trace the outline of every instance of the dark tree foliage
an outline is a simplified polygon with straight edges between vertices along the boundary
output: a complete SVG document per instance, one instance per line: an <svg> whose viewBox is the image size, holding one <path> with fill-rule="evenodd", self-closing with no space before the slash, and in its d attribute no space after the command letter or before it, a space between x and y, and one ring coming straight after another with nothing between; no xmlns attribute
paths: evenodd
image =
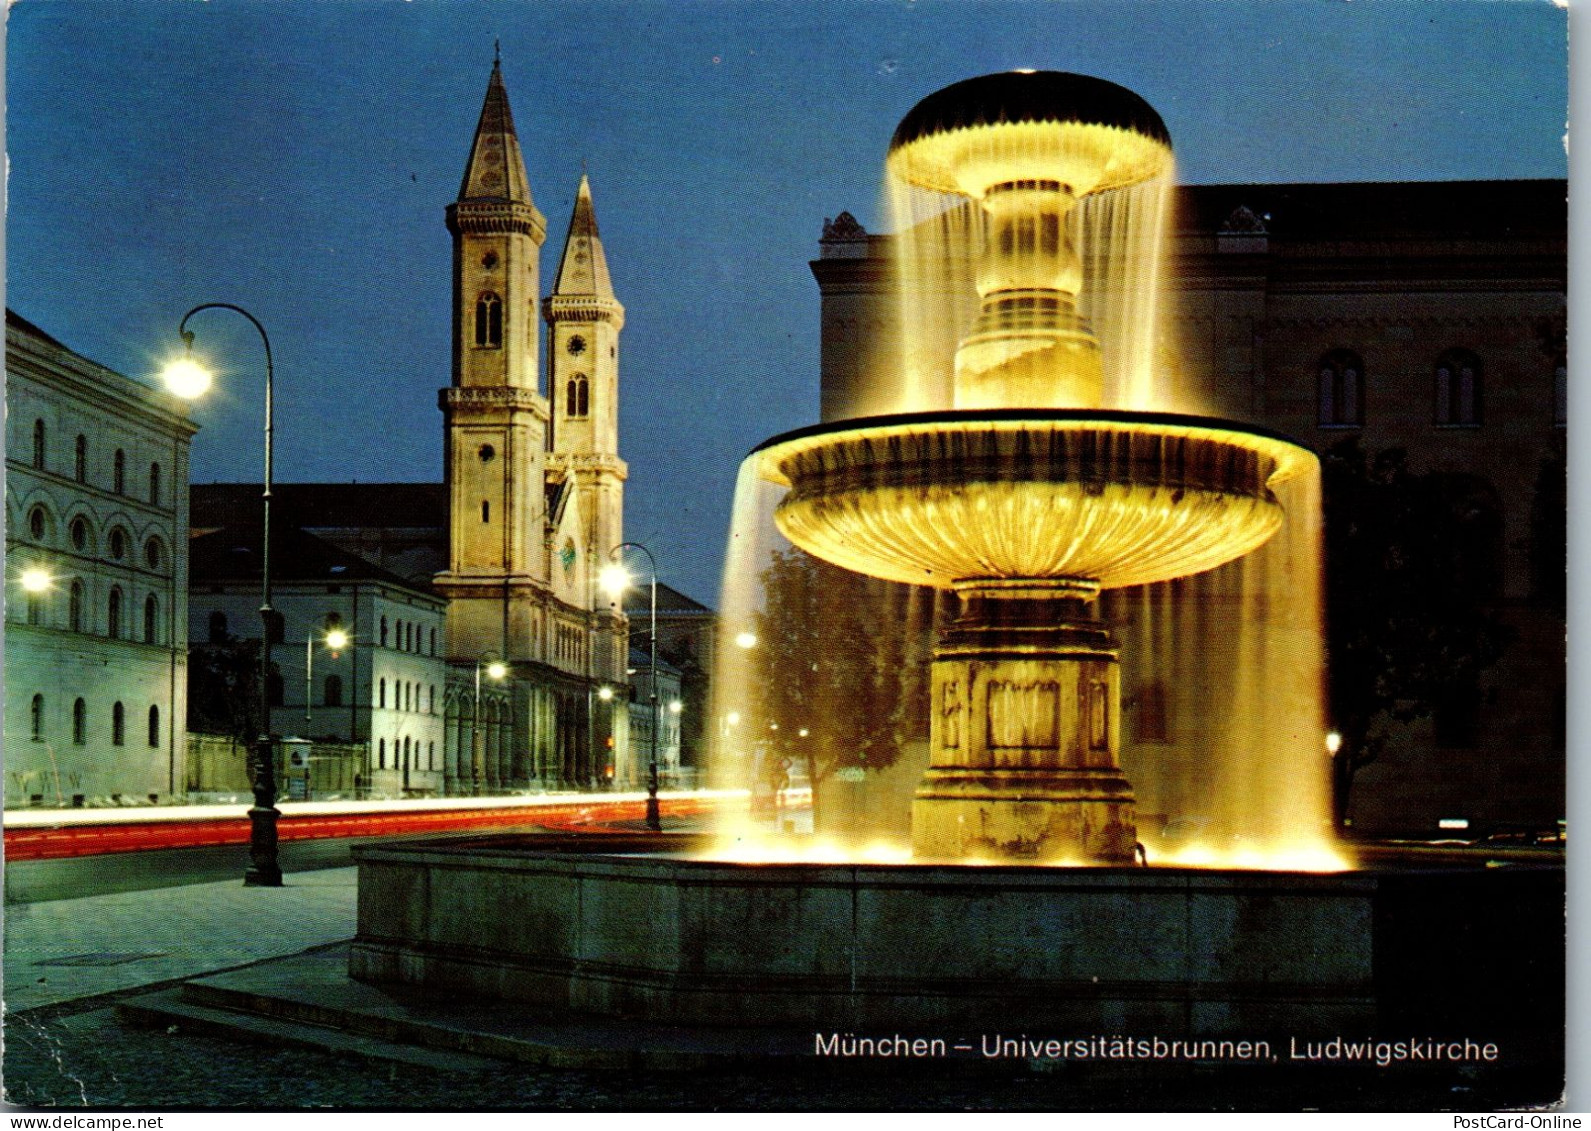
<svg viewBox="0 0 1591 1131"><path fill-rule="evenodd" d="M889 592L893 587L825 563L801 551L777 552L762 578L766 603L757 620L759 684L763 692L763 717L752 721L774 764L783 758L805 766L817 804L821 783L843 768L882 768L897 761L913 715L927 713L914 692L922 681L909 679L904 666L908 631Z"/></svg>
<svg viewBox="0 0 1591 1131"><path fill-rule="evenodd" d="M188 669L189 692L188 697L189 729L196 732L228 735L245 744L254 742L260 734L260 674L261 646L259 640L239 640L229 637L222 642L190 646Z"/></svg>
<svg viewBox="0 0 1591 1131"><path fill-rule="evenodd" d="M1334 810L1339 824L1346 813L1353 777L1382 753L1392 724L1435 715L1439 731L1461 729L1481 697L1480 675L1501 656L1512 632L1491 611L1501 582L1501 524L1494 491L1475 477L1414 472L1399 447L1369 455L1352 437L1335 445L1323 461L1330 708L1334 725L1344 738L1334 764Z"/></svg>

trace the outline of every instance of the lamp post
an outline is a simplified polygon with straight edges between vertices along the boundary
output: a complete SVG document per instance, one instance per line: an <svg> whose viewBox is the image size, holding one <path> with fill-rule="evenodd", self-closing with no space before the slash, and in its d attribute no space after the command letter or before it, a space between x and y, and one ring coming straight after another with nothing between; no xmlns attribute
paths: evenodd
<svg viewBox="0 0 1591 1131"><path fill-rule="evenodd" d="M601 583L604 590L617 599L629 587L632 579L621 563L625 549L635 549L646 555L650 572L650 607L648 661L649 708L651 728L648 767L648 794L646 806L646 825L652 831L662 831L658 791L658 733L661 728L657 687L657 573L655 559L645 545L626 541L613 548L609 553L610 564L603 569Z"/></svg>
<svg viewBox="0 0 1591 1131"><path fill-rule="evenodd" d="M507 665L499 660L492 660L482 657L477 659L475 669L471 729L471 764L472 794L478 796L482 795L485 772L484 754L479 727L481 688L481 676L484 669L491 680L500 681L507 675Z"/></svg>
<svg viewBox="0 0 1591 1131"><path fill-rule="evenodd" d="M186 328L190 318L204 310L223 309L242 315L258 330L264 349L266 367L264 405L264 463L262 505L262 606L263 645L260 680L261 728L255 745L254 806L248 811L251 823L250 864L243 879L246 886L282 886L282 876L278 859L278 817L273 743L271 736L270 674L274 615L270 567L270 515L273 474L273 364L269 340L263 325L251 314L235 304L211 302L195 306L182 317L178 330L186 348L186 356L165 369L165 385L176 395L191 399L201 395L209 386L213 377L191 357L194 334Z"/></svg>
<svg viewBox="0 0 1591 1131"><path fill-rule="evenodd" d="M306 695L305 710L306 736L312 720L311 709L313 694L313 681L314 633L306 634ZM349 644L350 639L347 633L340 629L331 629L326 632L322 639L325 646L331 650L334 656Z"/></svg>

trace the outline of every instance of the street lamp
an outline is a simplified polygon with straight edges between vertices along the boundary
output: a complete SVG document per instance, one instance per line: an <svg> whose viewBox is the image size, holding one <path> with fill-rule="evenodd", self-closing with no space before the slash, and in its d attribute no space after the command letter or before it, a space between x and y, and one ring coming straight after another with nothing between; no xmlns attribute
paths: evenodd
<svg viewBox="0 0 1591 1131"><path fill-rule="evenodd" d="M271 715L270 687L273 611L270 566L270 511L272 492L273 434L273 363L268 335L258 319L241 307L227 303L203 303L189 310L179 322L179 333L186 347L186 355L168 366L162 375L168 390L189 400L203 394L212 384L212 375L192 357L193 332L185 329L191 316L209 309L225 309L244 316L260 334L265 354L264 441L264 463L262 505L262 605L260 611L264 630L260 679L261 729L255 745L254 806L248 811L251 823L250 864L243 879L246 886L282 886L282 875L278 859L278 818L274 756L270 725Z"/></svg>
<svg viewBox="0 0 1591 1131"><path fill-rule="evenodd" d="M600 573L599 584L612 597L617 599L632 585L632 578L622 564L622 554L627 549L635 549L646 555L650 571L650 611L648 657L649 708L651 725L648 771L648 793L645 818L647 827L654 831L662 831L658 793L658 733L661 727L657 681L657 572L655 558L645 546L638 543L626 542L613 548L609 555L610 560Z"/></svg>
<svg viewBox="0 0 1591 1131"><path fill-rule="evenodd" d="M311 709L313 694L313 679L314 633L309 633L306 637L306 693L305 712L306 734L311 723ZM334 657L344 648L348 646L350 639L347 633L338 627L326 632L322 638L324 645L332 652Z"/></svg>
<svg viewBox="0 0 1591 1131"><path fill-rule="evenodd" d="M35 567L22 570L19 579L22 589L26 592L32 594L44 593L52 586L53 578L47 570Z"/></svg>
<svg viewBox="0 0 1591 1131"><path fill-rule="evenodd" d="M474 692L471 727L471 763L472 793L476 796L482 796L485 772L484 754L479 725L481 690L481 678L483 670L492 681L500 681L507 676L508 666L500 660L483 658L477 658L475 666Z"/></svg>

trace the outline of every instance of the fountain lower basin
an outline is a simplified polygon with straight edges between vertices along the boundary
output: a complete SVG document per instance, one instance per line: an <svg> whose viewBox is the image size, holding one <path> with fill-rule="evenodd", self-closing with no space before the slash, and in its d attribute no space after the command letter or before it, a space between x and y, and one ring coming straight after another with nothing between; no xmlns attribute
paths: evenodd
<svg viewBox="0 0 1591 1131"><path fill-rule="evenodd" d="M1046 868L928 864L747 864L686 858L706 846L698 837L658 837L504 837L359 848L359 928L349 959L353 977L618 1017L636 1016L682 1024L911 1029L964 1026L1070 1035L1122 1033L1175 1035L1354 1034L1410 1025L1447 1026L1496 1010L1550 1011L1561 998L1562 867L1396 868L1321 874L1177 868Z"/></svg>

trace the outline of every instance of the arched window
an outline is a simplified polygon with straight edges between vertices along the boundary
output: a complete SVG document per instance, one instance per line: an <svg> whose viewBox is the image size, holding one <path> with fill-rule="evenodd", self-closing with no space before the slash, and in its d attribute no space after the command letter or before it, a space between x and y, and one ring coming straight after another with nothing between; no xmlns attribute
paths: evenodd
<svg viewBox="0 0 1591 1131"><path fill-rule="evenodd" d="M108 541L108 546L111 557L115 560L120 561L125 557L127 549L127 537L125 531L118 527L111 531Z"/></svg>
<svg viewBox="0 0 1591 1131"><path fill-rule="evenodd" d="M324 685L324 705L328 707L340 707L342 703L342 681L340 676L334 674L326 677Z"/></svg>
<svg viewBox="0 0 1591 1131"><path fill-rule="evenodd" d="M570 378L566 386L566 415L572 418L585 418L589 413L589 386L587 377L583 374L577 373Z"/></svg>
<svg viewBox="0 0 1591 1131"><path fill-rule="evenodd" d="M43 470L46 466L46 427L43 419L36 419L33 429L33 467Z"/></svg>
<svg viewBox="0 0 1591 1131"><path fill-rule="evenodd" d="M208 623L208 639L210 644L224 644L228 638L228 620L226 614L221 611L214 611L209 614Z"/></svg>
<svg viewBox="0 0 1591 1131"><path fill-rule="evenodd" d="M493 292L483 292L477 299L475 319L475 344L479 347L497 347L501 345L503 324L501 299Z"/></svg>
<svg viewBox="0 0 1591 1131"><path fill-rule="evenodd" d="M1434 372L1435 381L1433 414L1434 422L1437 426L1470 427L1480 426L1482 420L1482 375L1480 362L1477 356L1467 350L1453 349L1445 352L1437 359Z"/></svg>
<svg viewBox="0 0 1591 1131"><path fill-rule="evenodd" d="M1362 360L1349 350L1333 350L1322 356L1318 366L1318 424L1322 427L1358 427L1364 424L1364 369Z"/></svg>
<svg viewBox="0 0 1591 1131"><path fill-rule="evenodd" d="M403 620L396 620L394 628L394 647L400 651L404 649L405 631L405 626Z"/></svg>
<svg viewBox="0 0 1591 1131"><path fill-rule="evenodd" d="M122 702L118 701L113 704L112 715L112 743L116 746L121 746L125 744L125 710Z"/></svg>
<svg viewBox="0 0 1591 1131"><path fill-rule="evenodd" d="M435 685L429 685L428 690L428 705L427 709L430 714L435 714Z"/></svg>
<svg viewBox="0 0 1591 1131"><path fill-rule="evenodd" d="M80 516L72 520L69 530L69 535L73 549L79 552L85 552L89 545L89 530L87 520Z"/></svg>
<svg viewBox="0 0 1591 1131"><path fill-rule="evenodd" d="M77 482L82 483L87 481L87 440L85 435L80 434L75 437L74 452L74 476Z"/></svg>
<svg viewBox="0 0 1591 1131"><path fill-rule="evenodd" d="M144 608L144 629L143 640L145 644L158 644L158 601L155 595L151 594L146 597Z"/></svg>
<svg viewBox="0 0 1591 1131"><path fill-rule="evenodd" d="M1558 427L1566 427L1568 420L1568 373L1565 357L1559 356L1554 362L1553 383L1553 400L1554 424Z"/></svg>
<svg viewBox="0 0 1591 1131"><path fill-rule="evenodd" d="M114 456L113 469L113 492L119 495L125 494L126 462L126 456L123 450L117 449Z"/></svg>
<svg viewBox="0 0 1591 1131"><path fill-rule="evenodd" d="M145 543L145 556L146 564L152 571L160 568L163 556L160 542L157 538L151 537Z"/></svg>
<svg viewBox="0 0 1591 1131"><path fill-rule="evenodd" d="M30 537L35 541L43 541L47 535L48 525L46 513L42 506L35 506L29 511L28 526Z"/></svg>
<svg viewBox="0 0 1591 1131"><path fill-rule="evenodd" d="M85 591L83 583L79 580L74 579L69 588L69 626L71 631L80 633L84 631L84 609Z"/></svg>
<svg viewBox="0 0 1591 1131"><path fill-rule="evenodd" d="M114 587L110 590L108 601L107 635L113 638L119 638L122 633L122 593L119 587Z"/></svg>
<svg viewBox="0 0 1591 1131"><path fill-rule="evenodd" d="M160 505L161 499L161 468L159 462L152 462L149 471L149 485L148 500L151 505Z"/></svg>
<svg viewBox="0 0 1591 1131"><path fill-rule="evenodd" d="M490 506L489 501L483 500L481 504L481 520L484 525L490 523Z"/></svg>
<svg viewBox="0 0 1591 1131"><path fill-rule="evenodd" d="M78 697L73 704L73 742L77 745L86 745L86 704L84 699Z"/></svg>
<svg viewBox="0 0 1591 1131"><path fill-rule="evenodd" d="M385 738L378 739L378 768L384 769L386 760L386 745Z"/></svg>
<svg viewBox="0 0 1591 1131"><path fill-rule="evenodd" d="M427 770L435 770L435 742L432 740L427 743Z"/></svg>
<svg viewBox="0 0 1591 1131"><path fill-rule="evenodd" d="M436 630L434 626L429 629L429 654L434 657L436 654L436 641L437 637Z"/></svg>
<svg viewBox="0 0 1591 1131"><path fill-rule="evenodd" d="M30 732L32 741L42 741L44 736L44 697L37 693L32 698L30 708Z"/></svg>
<svg viewBox="0 0 1591 1131"><path fill-rule="evenodd" d="M379 682L378 689L379 687L378 707L385 708L387 704L387 680L383 677Z"/></svg>
<svg viewBox="0 0 1591 1131"><path fill-rule="evenodd" d="M151 705L148 712L147 731L147 744L151 747L157 747L161 745L160 726L160 711L158 705Z"/></svg>
<svg viewBox="0 0 1591 1131"><path fill-rule="evenodd" d="M389 634L388 619L384 616L380 619L379 637L381 646L385 648L388 644Z"/></svg>

